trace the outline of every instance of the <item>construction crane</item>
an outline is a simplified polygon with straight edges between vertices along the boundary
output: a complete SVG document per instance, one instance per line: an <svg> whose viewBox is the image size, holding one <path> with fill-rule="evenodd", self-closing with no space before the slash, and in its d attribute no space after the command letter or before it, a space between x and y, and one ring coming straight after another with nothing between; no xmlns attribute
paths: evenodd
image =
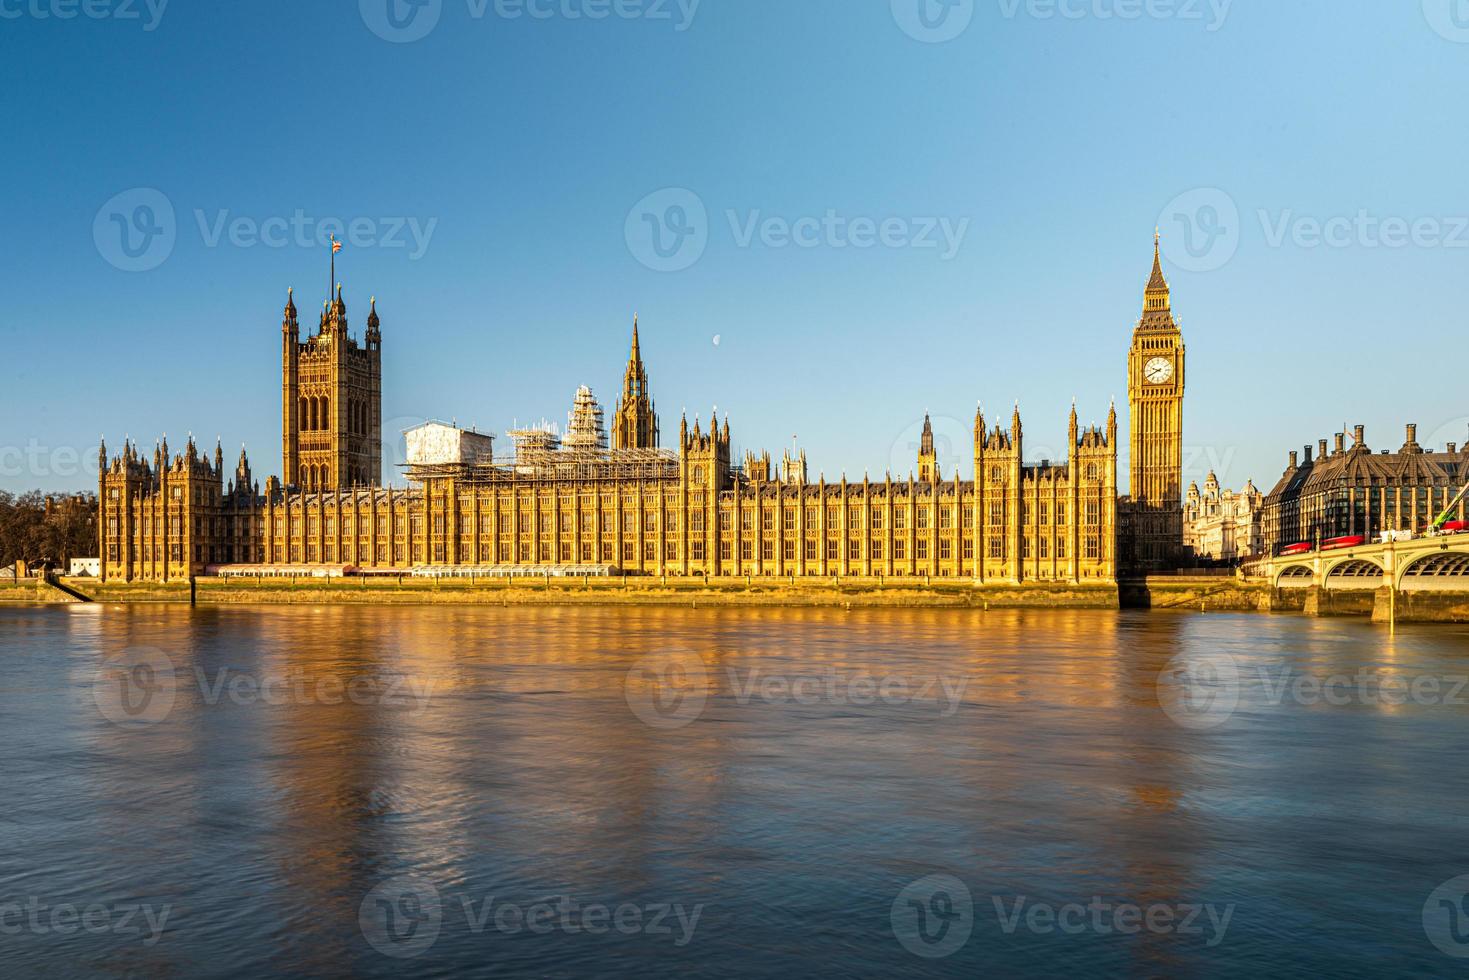
<svg viewBox="0 0 1469 980"><path fill-rule="evenodd" d="M1441 515L1430 525L1430 530L1435 533L1442 531L1449 522L1456 509L1469 493L1469 484L1466 484Z"/></svg>

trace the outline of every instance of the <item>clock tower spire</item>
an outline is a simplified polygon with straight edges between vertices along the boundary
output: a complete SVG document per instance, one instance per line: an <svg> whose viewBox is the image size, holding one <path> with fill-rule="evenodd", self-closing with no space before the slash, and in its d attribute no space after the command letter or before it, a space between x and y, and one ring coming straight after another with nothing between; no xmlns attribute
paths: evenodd
<svg viewBox="0 0 1469 980"><path fill-rule="evenodd" d="M1145 289L1143 312L1134 331L1129 356L1130 458L1130 488L1134 561L1142 570L1172 567L1178 563L1182 549L1182 438L1185 379L1185 347L1180 329L1172 314L1170 289L1161 265L1161 235L1155 231L1155 254L1151 276Z"/></svg>

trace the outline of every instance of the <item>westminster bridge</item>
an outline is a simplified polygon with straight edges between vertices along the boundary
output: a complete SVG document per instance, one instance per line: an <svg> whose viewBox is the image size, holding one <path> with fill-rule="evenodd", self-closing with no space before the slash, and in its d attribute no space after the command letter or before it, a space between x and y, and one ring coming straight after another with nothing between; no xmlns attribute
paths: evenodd
<svg viewBox="0 0 1469 980"><path fill-rule="evenodd" d="M1469 534L1431 536L1279 556L1254 563L1249 569L1250 575L1268 580L1277 608L1301 608L1308 613L1326 615L1370 612L1375 620L1384 621L1394 618L1469 621Z"/></svg>

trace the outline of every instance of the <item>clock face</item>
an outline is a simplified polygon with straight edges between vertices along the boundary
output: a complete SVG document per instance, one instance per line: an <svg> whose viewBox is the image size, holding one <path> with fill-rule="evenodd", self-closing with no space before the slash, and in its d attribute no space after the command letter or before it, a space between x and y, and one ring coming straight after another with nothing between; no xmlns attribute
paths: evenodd
<svg viewBox="0 0 1469 980"><path fill-rule="evenodd" d="M1160 357L1155 357L1146 362L1144 366L1144 376L1146 381L1151 384L1163 384L1168 382L1173 378L1174 370L1171 359Z"/></svg>

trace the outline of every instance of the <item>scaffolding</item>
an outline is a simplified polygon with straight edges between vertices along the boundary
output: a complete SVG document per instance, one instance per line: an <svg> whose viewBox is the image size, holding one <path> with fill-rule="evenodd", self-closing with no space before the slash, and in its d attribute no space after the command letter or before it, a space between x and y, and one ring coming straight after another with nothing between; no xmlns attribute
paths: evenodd
<svg viewBox="0 0 1469 980"><path fill-rule="evenodd" d="M405 466L409 480L420 483L442 480L453 480L468 486L493 486L525 484L618 483L678 482L679 476L679 456L677 451L661 449L630 449L608 450L559 448L524 451L513 456L482 456L472 463Z"/></svg>

